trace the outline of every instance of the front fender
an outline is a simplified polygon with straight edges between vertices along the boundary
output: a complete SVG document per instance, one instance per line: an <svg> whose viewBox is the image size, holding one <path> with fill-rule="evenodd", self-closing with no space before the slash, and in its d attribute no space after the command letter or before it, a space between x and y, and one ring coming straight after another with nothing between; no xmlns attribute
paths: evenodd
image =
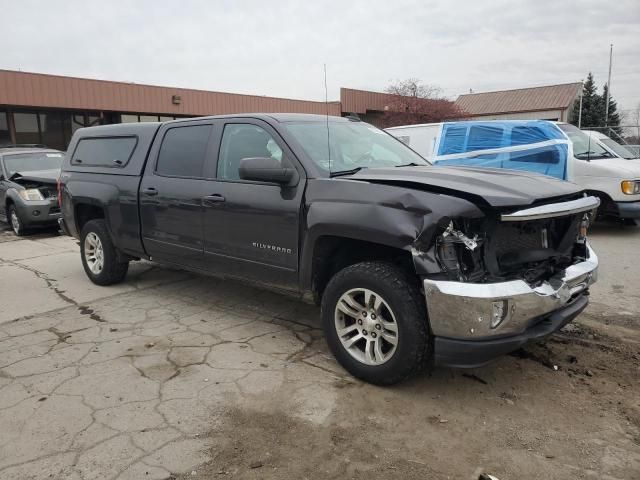
<svg viewBox="0 0 640 480"><path fill-rule="evenodd" d="M310 288L312 279L312 268L315 246L321 236L333 236L365 241L412 252L416 273L420 275L440 271L432 251L433 241L437 227L449 219L458 217L479 218L485 214L470 201L446 195L398 186L346 180L316 180L308 181L305 202L306 224L300 264L301 286L306 290Z"/></svg>

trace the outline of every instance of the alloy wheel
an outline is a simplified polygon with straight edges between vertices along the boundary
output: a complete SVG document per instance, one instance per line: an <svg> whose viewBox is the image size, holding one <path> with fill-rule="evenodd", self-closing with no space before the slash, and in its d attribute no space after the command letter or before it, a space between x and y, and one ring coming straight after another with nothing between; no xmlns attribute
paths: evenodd
<svg viewBox="0 0 640 480"><path fill-rule="evenodd" d="M10 219L12 228L14 232L14 233L18 234L20 233L21 227L20 220L14 208L11 210Z"/></svg>
<svg viewBox="0 0 640 480"><path fill-rule="evenodd" d="M84 244L84 254L86 262L90 270L93 274L98 275L102 272L104 265L104 252L101 240L95 233L91 232L85 237Z"/></svg>
<svg viewBox="0 0 640 480"><path fill-rule="evenodd" d="M386 363L394 354L398 344L398 327L395 316L389 305L382 296L366 288L356 288L345 292L339 299L336 306L334 317L335 328L339 339L345 349L353 358L366 365L377 366Z"/></svg>

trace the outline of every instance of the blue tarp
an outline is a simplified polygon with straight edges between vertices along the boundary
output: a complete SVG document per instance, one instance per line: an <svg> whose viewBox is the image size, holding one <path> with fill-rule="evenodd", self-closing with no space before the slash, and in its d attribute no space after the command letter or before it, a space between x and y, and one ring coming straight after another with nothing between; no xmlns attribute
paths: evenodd
<svg viewBox="0 0 640 480"><path fill-rule="evenodd" d="M539 120L512 120L508 121L469 121L444 123L436 145L436 153L433 159L437 165L460 165L493 168L503 168L536 172L562 179L567 179L567 160L570 154L570 142L561 130L552 122Z"/></svg>

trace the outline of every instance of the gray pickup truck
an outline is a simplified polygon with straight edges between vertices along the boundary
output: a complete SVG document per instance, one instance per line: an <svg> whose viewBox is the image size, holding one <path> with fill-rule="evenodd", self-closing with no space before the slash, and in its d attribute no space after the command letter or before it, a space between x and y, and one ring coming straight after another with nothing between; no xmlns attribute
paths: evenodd
<svg viewBox="0 0 640 480"><path fill-rule="evenodd" d="M59 183L63 229L80 240L82 264L90 280L101 286L123 281L130 261L144 259L216 276L239 278L318 302L327 341L338 362L354 376L376 384L393 384L428 365L471 367L481 365L528 342L549 335L576 317L588 304L588 288L596 279L598 260L587 241L587 228L600 202L572 184L540 175L514 171L432 166L410 148L379 129L355 119L295 114L259 114L208 117L160 123L109 125L76 130L69 147Z"/></svg>

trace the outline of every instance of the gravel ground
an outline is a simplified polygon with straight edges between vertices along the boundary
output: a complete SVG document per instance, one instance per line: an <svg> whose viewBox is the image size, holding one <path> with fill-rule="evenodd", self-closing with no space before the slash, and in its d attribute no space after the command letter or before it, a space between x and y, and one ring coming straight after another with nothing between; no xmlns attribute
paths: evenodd
<svg viewBox="0 0 640 480"><path fill-rule="evenodd" d="M84 276L75 240L48 231L20 239L0 228L0 479L206 479L337 478L472 479L484 471L504 479L640 479L640 276L637 272L640 229L602 224L593 229L592 242L601 259L600 280L593 288L590 307L574 322L542 344L532 345L485 367L472 370L437 369L392 388L374 387L352 379L335 363L324 344L317 308L230 281L205 278L144 263L133 264L126 282L109 288L93 286Z"/></svg>

